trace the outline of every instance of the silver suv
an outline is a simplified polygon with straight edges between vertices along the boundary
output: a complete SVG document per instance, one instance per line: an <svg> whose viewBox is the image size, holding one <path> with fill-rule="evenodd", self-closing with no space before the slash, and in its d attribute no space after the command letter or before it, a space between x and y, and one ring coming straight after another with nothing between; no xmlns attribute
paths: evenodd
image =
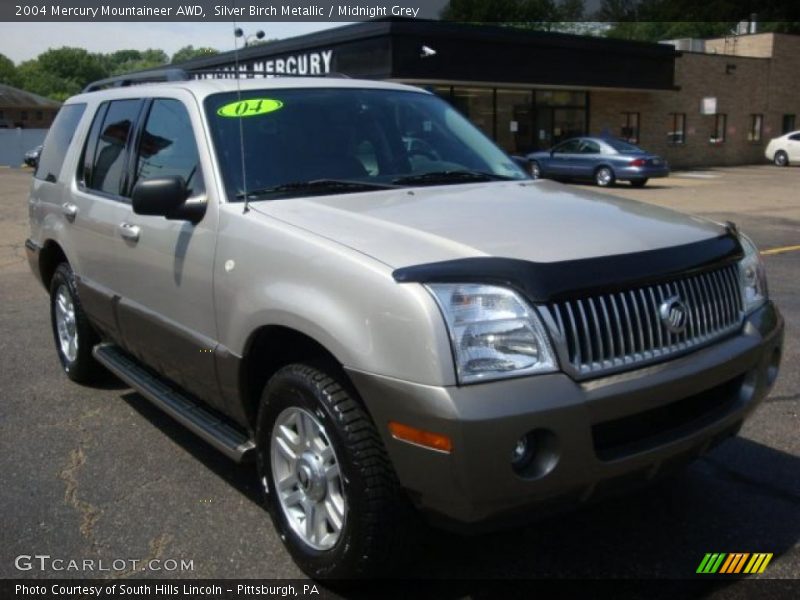
<svg viewBox="0 0 800 600"><path fill-rule="evenodd" d="M752 242L731 226L528 177L513 161L447 103L422 90L398 84L326 78L180 80L172 74L160 83L125 80L104 82L65 102L47 138L30 193L31 238L26 243L32 270L50 292L52 325L58 358L71 380L89 382L102 365L233 460L255 459L273 522L299 566L313 578L373 575L391 565L420 512L439 525L469 529L501 526L552 509L578 505L650 480L696 458L736 431L776 381L781 352L784 321L767 296L764 267Z"/></svg>

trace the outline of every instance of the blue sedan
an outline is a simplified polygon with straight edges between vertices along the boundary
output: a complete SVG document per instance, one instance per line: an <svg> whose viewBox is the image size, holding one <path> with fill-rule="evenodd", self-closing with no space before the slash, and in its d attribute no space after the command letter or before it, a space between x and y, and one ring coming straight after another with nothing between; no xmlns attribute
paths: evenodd
<svg viewBox="0 0 800 600"><path fill-rule="evenodd" d="M635 187L643 187L650 178L669 176L669 166L665 160L625 141L612 138L581 137L567 140L547 151L540 151L527 155L533 178L574 179L593 180L597 185L605 187L613 185L618 180L628 181Z"/></svg>

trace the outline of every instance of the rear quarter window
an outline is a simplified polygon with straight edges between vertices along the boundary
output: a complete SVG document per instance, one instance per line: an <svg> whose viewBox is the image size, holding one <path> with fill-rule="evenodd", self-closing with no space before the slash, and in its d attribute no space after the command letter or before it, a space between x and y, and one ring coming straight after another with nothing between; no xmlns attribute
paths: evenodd
<svg viewBox="0 0 800 600"><path fill-rule="evenodd" d="M62 167L68 149L75 133L78 124L86 109L86 104L69 104L61 107L46 137L41 155L34 176L35 178L51 182L56 182Z"/></svg>

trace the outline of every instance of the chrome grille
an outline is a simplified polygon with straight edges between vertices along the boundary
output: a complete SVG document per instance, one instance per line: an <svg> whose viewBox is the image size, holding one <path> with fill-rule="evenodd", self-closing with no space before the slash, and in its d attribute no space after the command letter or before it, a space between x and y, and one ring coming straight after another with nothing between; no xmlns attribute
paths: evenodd
<svg viewBox="0 0 800 600"><path fill-rule="evenodd" d="M741 325L743 308L739 284L738 268L735 264L718 269L657 284L611 293L556 302L546 306L565 347L566 355L573 369L578 375L595 374L660 360L720 338L736 330ZM662 321L660 307L666 300L675 297L680 298L688 312L685 329L680 333L672 333Z"/></svg>

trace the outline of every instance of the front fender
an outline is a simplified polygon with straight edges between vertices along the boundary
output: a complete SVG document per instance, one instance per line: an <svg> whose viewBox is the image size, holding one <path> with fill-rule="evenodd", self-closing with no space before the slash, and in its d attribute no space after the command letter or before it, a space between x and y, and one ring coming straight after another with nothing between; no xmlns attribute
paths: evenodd
<svg viewBox="0 0 800 600"><path fill-rule="evenodd" d="M252 332L266 325L279 325L303 333L323 346L346 368L433 385L451 385L455 383L455 375L446 328L435 302L420 284L398 284L391 276L391 268L352 249L267 216L252 212L243 214L228 205L223 209L214 271L216 308L220 342L236 354L243 355Z"/></svg>

